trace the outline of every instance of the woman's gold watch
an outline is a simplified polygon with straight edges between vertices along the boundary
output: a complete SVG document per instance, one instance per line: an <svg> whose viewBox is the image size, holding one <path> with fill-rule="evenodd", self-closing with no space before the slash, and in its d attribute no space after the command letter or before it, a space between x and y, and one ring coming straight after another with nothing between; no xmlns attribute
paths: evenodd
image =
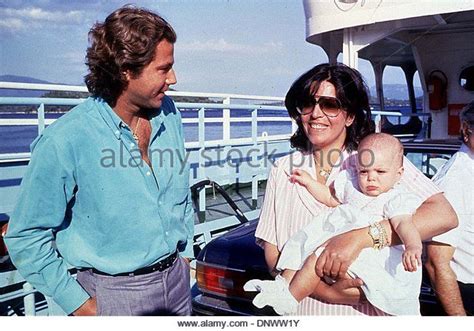
<svg viewBox="0 0 474 331"><path fill-rule="evenodd" d="M373 241L373 248L376 249L380 250L387 246L388 242L388 240L386 232L383 226L378 222L375 222L369 226L369 234L371 237Z"/></svg>

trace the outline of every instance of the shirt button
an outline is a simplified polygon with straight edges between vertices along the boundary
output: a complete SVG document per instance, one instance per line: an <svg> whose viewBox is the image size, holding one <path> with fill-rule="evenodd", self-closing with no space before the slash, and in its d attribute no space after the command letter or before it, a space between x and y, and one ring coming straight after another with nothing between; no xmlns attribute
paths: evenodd
<svg viewBox="0 0 474 331"><path fill-rule="evenodd" d="M168 236L169 234L168 230L167 232L166 230L165 235Z"/></svg>
<svg viewBox="0 0 474 331"><path fill-rule="evenodd" d="M135 147L135 144L134 143L130 143L130 147Z"/></svg>
<svg viewBox="0 0 474 331"><path fill-rule="evenodd" d="M119 130L116 130L115 133L117 135L121 134L120 133Z"/></svg>
<svg viewBox="0 0 474 331"><path fill-rule="evenodd" d="M162 201L160 201L162 200L158 201L158 203L161 207L162 204Z"/></svg>
<svg viewBox="0 0 474 331"><path fill-rule="evenodd" d="M151 172L149 171L145 174L148 176L152 175L151 174Z"/></svg>

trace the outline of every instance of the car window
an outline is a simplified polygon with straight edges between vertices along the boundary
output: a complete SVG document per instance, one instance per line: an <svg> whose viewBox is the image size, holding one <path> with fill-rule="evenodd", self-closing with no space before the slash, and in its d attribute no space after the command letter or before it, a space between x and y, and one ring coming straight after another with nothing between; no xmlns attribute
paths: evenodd
<svg viewBox="0 0 474 331"><path fill-rule="evenodd" d="M416 152L407 152L406 156L414 165L424 173L427 177L432 178L445 162L450 159L452 155L448 153L438 153Z"/></svg>

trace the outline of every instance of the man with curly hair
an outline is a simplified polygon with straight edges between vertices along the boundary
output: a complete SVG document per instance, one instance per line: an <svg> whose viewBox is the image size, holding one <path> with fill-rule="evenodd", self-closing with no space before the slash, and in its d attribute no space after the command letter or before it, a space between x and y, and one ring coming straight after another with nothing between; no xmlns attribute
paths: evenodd
<svg viewBox="0 0 474 331"><path fill-rule="evenodd" d="M95 24L89 32L90 45L86 57L89 70L85 80L92 96L48 127L32 144L32 155L28 170L22 181L21 193L7 232L6 241L13 262L24 278L44 294L51 297L69 315L190 315L191 309L189 265L185 257L192 257L194 219L189 187L189 168L184 166L185 154L181 115L165 92L177 81L173 68L176 33L162 17L145 9L126 6L111 13L104 22ZM76 279L68 271L72 266L78 270Z"/></svg>

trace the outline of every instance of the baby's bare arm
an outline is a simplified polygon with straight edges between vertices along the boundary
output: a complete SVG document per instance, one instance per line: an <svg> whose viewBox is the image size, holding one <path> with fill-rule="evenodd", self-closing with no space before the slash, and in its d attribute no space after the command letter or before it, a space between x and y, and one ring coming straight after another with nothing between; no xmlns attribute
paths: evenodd
<svg viewBox="0 0 474 331"><path fill-rule="evenodd" d="M412 215L401 215L399 216L393 217L390 221L394 229L405 246L405 250L403 256L403 263L405 270L410 271L417 271L417 266L421 265L422 244L420 235L415 226L412 219Z"/></svg>
<svg viewBox="0 0 474 331"><path fill-rule="evenodd" d="M412 219L412 215L402 215L394 217L389 220L394 229L403 243L407 247L415 247L422 248L422 244L420 235Z"/></svg>
<svg viewBox="0 0 474 331"><path fill-rule="evenodd" d="M290 178L291 181L299 184L305 187L314 198L320 202L330 207L335 207L341 204L337 200L332 194L330 188L312 178L310 174L305 171L300 169L295 169Z"/></svg>

